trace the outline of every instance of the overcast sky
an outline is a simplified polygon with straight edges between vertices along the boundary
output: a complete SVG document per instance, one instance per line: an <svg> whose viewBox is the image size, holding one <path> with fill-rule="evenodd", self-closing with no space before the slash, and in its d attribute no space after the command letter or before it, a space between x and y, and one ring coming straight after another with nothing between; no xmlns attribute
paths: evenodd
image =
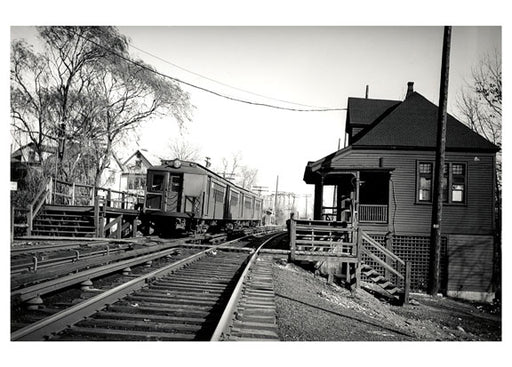
<svg viewBox="0 0 512 367"><path fill-rule="evenodd" d="M346 108L347 97L364 97L366 84L371 98L403 100L408 81L413 81L415 90L437 105L438 101L443 27L163 27L121 26L119 30L131 40L131 53L153 66L160 72L206 89L237 98L284 107L301 108L315 107ZM193 119L181 133L171 118L148 121L140 128L138 146L147 149L156 155L165 155L172 139L180 138L199 148L201 157L210 156L214 167L219 167L223 158L240 152L245 165L258 169L257 184L274 190L277 175L280 190L302 194L312 193L312 188L301 181L307 161L318 159L337 150L339 138L343 147L346 111L312 112L295 112L239 103L187 86L182 87L190 93L194 107ZM465 81L470 79L471 69L485 53L501 52L501 27L454 27L452 33L449 94L449 113L456 114L456 97ZM36 33L33 27L11 27L11 38L26 38L31 41ZM130 155L133 151L118 152L123 157ZM295 102L299 106L282 101Z"/></svg>

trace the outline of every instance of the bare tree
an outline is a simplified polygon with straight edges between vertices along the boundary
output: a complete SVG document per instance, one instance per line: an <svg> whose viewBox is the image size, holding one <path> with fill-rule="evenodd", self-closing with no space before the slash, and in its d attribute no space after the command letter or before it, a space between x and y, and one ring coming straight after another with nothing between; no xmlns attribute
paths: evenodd
<svg viewBox="0 0 512 367"><path fill-rule="evenodd" d="M222 176L228 179L234 181L238 185L249 190L256 182L258 170L244 165L241 152L237 152L232 154L230 159L222 158L222 167L220 171Z"/></svg>
<svg viewBox="0 0 512 367"><path fill-rule="evenodd" d="M483 58L475 69L473 69L472 80L461 91L458 101L458 108L463 120L470 128L501 148L502 114L502 82L501 59L496 53L494 56L487 55Z"/></svg>
<svg viewBox="0 0 512 367"><path fill-rule="evenodd" d="M176 139L170 142L169 147L170 153L173 158L177 158L181 160L184 160L196 162L199 161L200 157L199 149L190 143L182 139Z"/></svg>
<svg viewBox="0 0 512 367"><path fill-rule="evenodd" d="M52 144L51 140L56 141L54 133L56 126L51 119L51 110L53 102L48 89L48 82L49 76L47 70L48 61L45 57L35 54L30 46L25 41L14 41L11 47L11 80L10 91L11 101L12 133L18 145L23 145L27 143L33 143L35 151L41 162L43 158L43 144Z"/></svg>
<svg viewBox="0 0 512 367"><path fill-rule="evenodd" d="M45 44L44 52L40 55L34 54L28 46L20 42L14 42L11 60L11 108L14 130L27 134L34 132L28 139L39 141L49 138L58 143L60 168L66 178L79 176L92 178L95 183L99 182L102 172L108 167L114 146L134 128L151 117L160 116L171 116L181 126L190 119L189 113L191 109L189 97L177 84L159 75L148 65L129 56L127 39L114 27L37 27L40 35ZM29 82L25 82L27 75L31 76ZM41 72L30 75L32 70Z"/></svg>
<svg viewBox="0 0 512 367"><path fill-rule="evenodd" d="M230 159L229 159L225 157L222 158L222 164L221 175L226 178L231 180L235 180L235 178L238 172L238 170L241 164L242 156L240 152L237 152L232 154Z"/></svg>
<svg viewBox="0 0 512 367"><path fill-rule="evenodd" d="M247 189L251 189L252 187L256 182L258 171L257 169L248 167L249 166L241 166L239 172L239 176L237 182L238 185L242 187Z"/></svg>
<svg viewBox="0 0 512 367"><path fill-rule="evenodd" d="M502 142L502 79L501 56L496 52L492 55L485 55L473 70L472 75L472 79L462 90L458 99L458 106L459 112L462 117L462 121L474 131L483 136L488 140L501 148ZM497 292L497 301L501 299L501 247L501 218L502 214L501 209L502 202L501 198L502 180L502 156L501 150L497 153L496 164L496 184L495 188L496 216L496 229L494 259L495 257L494 282Z"/></svg>

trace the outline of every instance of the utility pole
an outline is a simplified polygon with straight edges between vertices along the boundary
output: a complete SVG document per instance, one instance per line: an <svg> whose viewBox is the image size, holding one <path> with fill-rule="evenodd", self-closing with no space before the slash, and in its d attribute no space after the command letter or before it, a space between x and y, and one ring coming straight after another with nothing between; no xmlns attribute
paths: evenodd
<svg viewBox="0 0 512 367"><path fill-rule="evenodd" d="M279 176L277 176L276 181L275 195L274 210L274 214L277 221L277 214L278 192L278 188Z"/></svg>
<svg viewBox="0 0 512 367"><path fill-rule="evenodd" d="M437 130L436 153L432 213L431 242L431 257L429 287L429 294L435 296L439 292L440 274L441 240L442 207L443 207L442 189L443 173L445 158L446 134L447 108L448 91L449 69L450 54L451 32L451 26L444 26L441 73Z"/></svg>

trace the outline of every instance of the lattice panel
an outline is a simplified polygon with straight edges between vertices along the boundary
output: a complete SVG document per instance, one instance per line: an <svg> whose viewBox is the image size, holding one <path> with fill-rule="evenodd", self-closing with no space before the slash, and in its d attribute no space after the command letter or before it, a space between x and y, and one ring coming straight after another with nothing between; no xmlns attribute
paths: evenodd
<svg viewBox="0 0 512 367"><path fill-rule="evenodd" d="M362 259L364 263L372 267L376 271L380 273L381 275L385 275L385 271L383 266L378 263L367 255L363 253L362 255ZM375 241L379 242L382 246L386 247L385 235L376 235L372 234L371 236ZM379 252L372 251L372 253L381 259L386 262L385 255ZM367 277L362 273L362 281L368 281ZM363 239L363 244L370 250L370 246L366 245ZM394 282L396 280L392 278L393 279L388 279Z"/></svg>
<svg viewBox="0 0 512 367"><path fill-rule="evenodd" d="M393 247L392 251L403 260L411 262L411 290L426 290L428 286L430 259L430 237L426 236L393 236ZM447 238L442 236L441 247L441 262L440 267L441 289L446 284L447 274Z"/></svg>
<svg viewBox="0 0 512 367"><path fill-rule="evenodd" d="M426 290L428 285L429 270L430 264L430 237L426 236L393 236L393 241L391 251L403 260L411 262L411 290ZM441 258L440 275L442 289L446 283L447 275L447 238L442 236ZM372 267L381 274L385 275L384 267L363 253L362 258L364 262ZM400 287L404 286L403 281L395 275L391 274L389 280ZM372 233L371 237L385 247L386 243L384 235L373 235ZM373 253L381 259L385 262L385 256L380 253ZM367 281L366 277L362 274L362 279ZM402 272L405 270L400 268L399 270ZM398 266L393 264L395 268Z"/></svg>

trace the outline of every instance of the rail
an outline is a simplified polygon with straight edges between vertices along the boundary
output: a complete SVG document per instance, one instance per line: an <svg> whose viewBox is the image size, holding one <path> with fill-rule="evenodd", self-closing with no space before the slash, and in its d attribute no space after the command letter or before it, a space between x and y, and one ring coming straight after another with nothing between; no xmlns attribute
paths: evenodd
<svg viewBox="0 0 512 367"><path fill-rule="evenodd" d="M281 234L280 232L266 240L254 251L236 285L222 315L212 336L210 341L220 341L225 335L229 334L229 330L232 328L238 304L243 294L243 288L248 278L249 270L256 260L262 247L273 239Z"/></svg>
<svg viewBox="0 0 512 367"><path fill-rule="evenodd" d="M113 303L131 293L146 286L152 280L167 275L200 259L207 256L212 250L240 240L236 239L219 245L213 246L183 259L143 275L88 299L28 326L11 333L11 341L22 340L33 341L42 340L93 314L107 305ZM16 296L19 301L26 301L32 298L92 279L103 275L110 274L135 265L166 256L175 250L176 245L170 245L173 247L158 252L110 264L101 267L86 270L50 281L19 290L11 293L11 298Z"/></svg>

